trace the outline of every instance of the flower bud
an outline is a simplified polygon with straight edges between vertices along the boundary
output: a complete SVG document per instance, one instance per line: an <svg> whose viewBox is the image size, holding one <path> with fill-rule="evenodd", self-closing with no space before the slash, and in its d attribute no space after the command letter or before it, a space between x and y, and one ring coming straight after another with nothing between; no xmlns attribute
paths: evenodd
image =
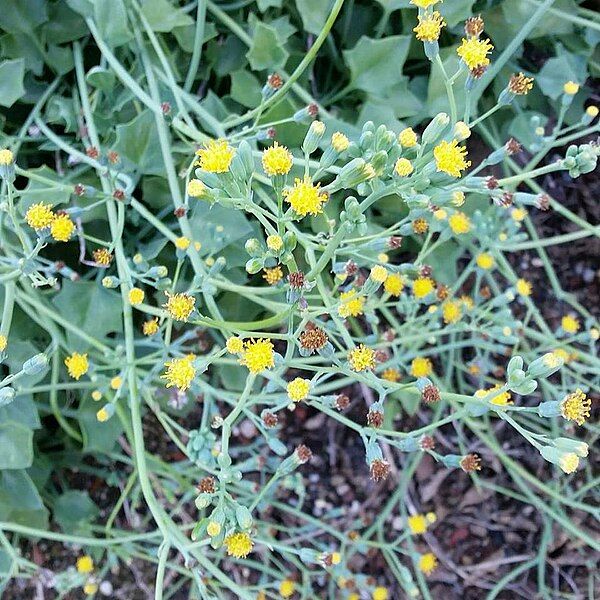
<svg viewBox="0 0 600 600"><path fill-rule="evenodd" d="M306 155L312 154L318 147L320 142L323 137L326 128L323 122L319 121L313 121L308 130L302 145L302 149Z"/></svg>
<svg viewBox="0 0 600 600"><path fill-rule="evenodd" d="M441 112L443 113L438 113L428 125L422 135L422 144L430 144L435 142L446 128L450 121L448 114Z"/></svg>
<svg viewBox="0 0 600 600"><path fill-rule="evenodd" d="M28 375L34 375L39 373L43 371L48 365L48 359L46 355L42 353L40 353L27 360L22 367L22 371Z"/></svg>
<svg viewBox="0 0 600 600"><path fill-rule="evenodd" d="M16 393L14 389L10 387L0 388L0 407L5 406L9 404L15 399Z"/></svg>

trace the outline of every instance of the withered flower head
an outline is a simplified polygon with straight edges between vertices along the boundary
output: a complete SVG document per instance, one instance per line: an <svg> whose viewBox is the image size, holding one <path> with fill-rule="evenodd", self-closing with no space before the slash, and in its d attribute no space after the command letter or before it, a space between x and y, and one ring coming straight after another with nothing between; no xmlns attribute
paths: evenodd
<svg viewBox="0 0 600 600"><path fill-rule="evenodd" d="M280 75L276 73L273 73L268 76L267 81L267 85L273 89L276 90L280 89L283 84L283 81Z"/></svg>
<svg viewBox="0 0 600 600"><path fill-rule="evenodd" d="M440 400L440 392L438 388L433 384L429 384L423 388L421 396L424 403L429 404L437 402Z"/></svg>
<svg viewBox="0 0 600 600"><path fill-rule="evenodd" d="M522 147L521 146L514 138L510 138L506 144L505 146L506 150L509 155L513 155L518 153L520 152Z"/></svg>
<svg viewBox="0 0 600 600"><path fill-rule="evenodd" d="M296 448L295 452L299 462L303 464L307 463L312 457L312 451L305 445L300 445Z"/></svg>
<svg viewBox="0 0 600 600"><path fill-rule="evenodd" d="M120 201L124 200L125 196L125 194L124 190L120 189L116 189L113 193L113 198L116 200Z"/></svg>
<svg viewBox="0 0 600 600"><path fill-rule="evenodd" d="M403 238L400 236L391 236L388 240L388 247L391 249L396 249L400 247L402 243Z"/></svg>
<svg viewBox="0 0 600 600"><path fill-rule="evenodd" d="M371 407L367 414L367 424L371 427L375 428L379 428L383 425L384 415L381 411L375 409L375 410Z"/></svg>
<svg viewBox="0 0 600 600"><path fill-rule="evenodd" d="M309 116L313 118L315 118L318 114L319 108L318 110L318 106L316 103L312 103L308 105L307 110Z"/></svg>
<svg viewBox="0 0 600 600"><path fill-rule="evenodd" d="M350 260L345 264L344 269L347 275L348 276L352 276L356 274L358 270L358 266L354 261Z"/></svg>
<svg viewBox="0 0 600 600"><path fill-rule="evenodd" d="M270 139L274 139L276 136L276 129L275 127L271 127L267 129L266 134L267 138Z"/></svg>
<svg viewBox="0 0 600 600"><path fill-rule="evenodd" d="M86 190L85 186L83 184L79 183L74 186L74 191L75 195L80 196L80 197L84 195Z"/></svg>
<svg viewBox="0 0 600 600"><path fill-rule="evenodd" d="M288 276L288 280L289 284L292 289L300 289L304 286L305 280L304 272L299 271L294 272L290 272Z"/></svg>
<svg viewBox="0 0 600 600"><path fill-rule="evenodd" d="M471 76L475 79L480 79L485 73L487 69L487 65L480 65L470 70L470 72Z"/></svg>
<svg viewBox="0 0 600 600"><path fill-rule="evenodd" d="M490 298L491 298L491 291L489 287L487 286L483 286L480 290L480 294L481 298L486 299L486 300Z"/></svg>
<svg viewBox="0 0 600 600"><path fill-rule="evenodd" d="M185 207L183 206L179 206L181 207L177 207L173 212L174 216L178 218L181 218L185 216L187 211Z"/></svg>
<svg viewBox="0 0 600 600"><path fill-rule="evenodd" d="M377 482L388 478L390 471L390 467L389 463L385 460L381 459L376 459L371 462L370 467L370 475L373 480Z"/></svg>
<svg viewBox="0 0 600 600"><path fill-rule="evenodd" d="M467 473L477 471L481 469L481 461L480 457L476 454L466 454L460 461L460 466L463 471Z"/></svg>
<svg viewBox="0 0 600 600"><path fill-rule="evenodd" d="M314 326L310 328L307 326L300 336L300 344L302 348L311 352L317 351L323 348L327 344L328 340L327 334L323 330L318 327Z"/></svg>
<svg viewBox="0 0 600 600"><path fill-rule="evenodd" d="M536 207L541 210L545 211L549 210L550 206L550 199L548 195L544 194L540 194L536 199Z"/></svg>
<svg viewBox="0 0 600 600"><path fill-rule="evenodd" d="M499 185L498 180L495 176L489 176L486 180L486 188L490 190L497 189Z"/></svg>
<svg viewBox="0 0 600 600"><path fill-rule="evenodd" d="M436 296L438 300L442 301L448 298L450 293L449 287L443 284L439 283L438 282L436 289Z"/></svg>
<svg viewBox="0 0 600 600"><path fill-rule="evenodd" d="M509 91L516 95L526 95L533 87L533 78L529 78L525 76L521 71L519 74L513 74L510 78L508 85Z"/></svg>
<svg viewBox="0 0 600 600"><path fill-rule="evenodd" d="M214 493L216 490L215 482L214 478L210 476L205 476L207 477L202 478L197 486L198 491L202 493Z"/></svg>
<svg viewBox="0 0 600 600"><path fill-rule="evenodd" d="M467 36L472 37L479 37L484 29L484 20L479 16L474 16L466 20L464 29Z"/></svg>
<svg viewBox="0 0 600 600"><path fill-rule="evenodd" d="M430 277L432 274L432 267L429 265L422 265L420 268L419 273L420 277Z"/></svg>
<svg viewBox="0 0 600 600"><path fill-rule="evenodd" d="M513 199L514 195L512 192L504 191L501 196L500 201L501 205L505 207L511 206L513 203Z"/></svg>
<svg viewBox="0 0 600 600"><path fill-rule="evenodd" d="M424 435L420 438L419 443L419 445L422 450L433 450L435 447L435 441L433 437L429 435Z"/></svg>
<svg viewBox="0 0 600 600"><path fill-rule="evenodd" d="M91 158L93 159L97 159L99 155L99 151L96 147L92 146L86 149L86 155Z"/></svg>
<svg viewBox="0 0 600 600"><path fill-rule="evenodd" d="M388 360L390 355L388 351L383 349L378 349L376 350L375 351L375 355L374 355L376 362L380 363L384 363Z"/></svg>
<svg viewBox="0 0 600 600"><path fill-rule="evenodd" d="M277 415L273 413L268 411L264 411L261 416L263 422L266 427L271 428L277 426L279 420Z"/></svg>
<svg viewBox="0 0 600 600"><path fill-rule="evenodd" d="M115 151L109 151L107 155L108 161L113 165L119 162L120 158L119 154Z"/></svg>
<svg viewBox="0 0 600 600"><path fill-rule="evenodd" d="M335 408L340 411L345 409L349 406L350 402L350 398L345 394L339 394L336 396L335 403Z"/></svg>

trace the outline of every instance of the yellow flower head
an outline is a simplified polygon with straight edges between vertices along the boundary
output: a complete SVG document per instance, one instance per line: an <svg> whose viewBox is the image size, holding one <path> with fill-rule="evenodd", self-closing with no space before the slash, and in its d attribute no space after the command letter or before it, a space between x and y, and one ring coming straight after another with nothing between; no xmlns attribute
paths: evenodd
<svg viewBox="0 0 600 600"><path fill-rule="evenodd" d="M87 581L83 586L83 593L87 595L91 595L96 594L99 588L98 584L94 581Z"/></svg>
<svg viewBox="0 0 600 600"><path fill-rule="evenodd" d="M425 9L438 3L442 1L443 0L410 0L410 4L412 4L420 8Z"/></svg>
<svg viewBox="0 0 600 600"><path fill-rule="evenodd" d="M382 586L377 586L379 587L375 587L372 593L372 600L388 600L389 598L389 593L387 588Z"/></svg>
<svg viewBox="0 0 600 600"><path fill-rule="evenodd" d="M279 589L279 593L282 598L290 598L294 594L295 590L295 582L288 579L286 579L280 582Z"/></svg>
<svg viewBox="0 0 600 600"><path fill-rule="evenodd" d="M274 347L270 339L263 338L256 340L249 340L244 343L244 350L239 362L248 368L250 372L255 374L274 366Z"/></svg>
<svg viewBox="0 0 600 600"><path fill-rule="evenodd" d="M7 345L7 339L5 335L1 334L0 335L0 352L4 351L6 349Z"/></svg>
<svg viewBox="0 0 600 600"><path fill-rule="evenodd" d="M264 270L263 277L269 285L275 285L282 280L283 276L283 272L280 266L278 265L273 268L265 268Z"/></svg>
<svg viewBox="0 0 600 600"><path fill-rule="evenodd" d="M177 320L183 321L187 321L195 306L195 299L194 297L184 293L179 293L172 295L167 292L168 299L166 304L163 305L171 317Z"/></svg>
<svg viewBox="0 0 600 600"><path fill-rule="evenodd" d="M572 81L568 81L568 82L564 84L563 89L564 93L568 95L576 95L579 90L580 85Z"/></svg>
<svg viewBox="0 0 600 600"><path fill-rule="evenodd" d="M402 377L400 373L397 369L393 368L386 368L381 374L381 378L387 381L394 383L400 381Z"/></svg>
<svg viewBox="0 0 600 600"><path fill-rule="evenodd" d="M298 377L291 381L287 385L287 392L288 396L291 400L295 402L299 402L307 398L310 391L311 382L309 380Z"/></svg>
<svg viewBox="0 0 600 600"><path fill-rule="evenodd" d="M231 354L238 354L242 352L244 348L244 343L242 339L238 337L229 337L226 342L226 347L227 351Z"/></svg>
<svg viewBox="0 0 600 600"><path fill-rule="evenodd" d="M184 251L187 250L191 243L188 237L178 237L175 241L175 245L177 249Z"/></svg>
<svg viewBox="0 0 600 600"><path fill-rule="evenodd" d="M79 573L86 574L93 572L94 566L93 560L90 555L85 555L78 558L76 562L76 568Z"/></svg>
<svg viewBox="0 0 600 600"><path fill-rule="evenodd" d="M91 394L92 399L97 402L98 401L102 399L102 393L98 390L94 390Z"/></svg>
<svg viewBox="0 0 600 600"><path fill-rule="evenodd" d="M239 533L232 534L226 537L224 541L228 555L237 558L245 558L253 550L253 542L248 534L244 532L237 532Z"/></svg>
<svg viewBox="0 0 600 600"><path fill-rule="evenodd" d="M449 218L448 222L452 231L457 235L464 234L468 233L471 228L471 223L469 217L465 214L461 212L456 212Z"/></svg>
<svg viewBox="0 0 600 600"><path fill-rule="evenodd" d="M129 291L128 296L129 303L134 306L141 304L144 300L145 296L145 292L140 288L134 287Z"/></svg>
<svg viewBox="0 0 600 600"><path fill-rule="evenodd" d="M420 570L426 575L430 575L437 567L438 563L436 556L432 553L427 553L420 556L418 565Z"/></svg>
<svg viewBox="0 0 600 600"><path fill-rule="evenodd" d="M420 378L426 377L430 375L433 371L433 366L431 361L429 358L421 357L417 357L412 360L411 365L411 373L413 377Z"/></svg>
<svg viewBox="0 0 600 600"><path fill-rule="evenodd" d="M412 128L408 127L401 131L398 137L398 139L402 147L407 148L414 147L417 143L417 135Z"/></svg>
<svg viewBox="0 0 600 600"><path fill-rule="evenodd" d="M285 175L291 170L293 163L292 153L284 146L280 146L277 141L273 145L263 151L262 160L263 169L268 176Z"/></svg>
<svg viewBox="0 0 600 600"><path fill-rule="evenodd" d="M64 362L67 368L69 376L77 380L88 371L89 365L87 357L87 354L82 354L75 352L66 358Z"/></svg>
<svg viewBox="0 0 600 600"><path fill-rule="evenodd" d="M206 186L201 180L197 179L192 179L188 182L187 189L188 196L193 197L199 197L203 196L206 192Z"/></svg>
<svg viewBox="0 0 600 600"><path fill-rule="evenodd" d="M385 292L395 297L399 297L404 287L404 283L403 279L399 273L393 273L388 275L387 279L385 280L384 287Z"/></svg>
<svg viewBox="0 0 600 600"><path fill-rule="evenodd" d="M164 366L168 368L161 378L166 380L166 387L176 387L183 391L187 390L190 386L196 374L196 370L193 365L194 355L189 355L181 358L175 358L170 361L165 362Z"/></svg>
<svg viewBox="0 0 600 600"><path fill-rule="evenodd" d="M38 203L30 206L25 215L25 220L29 226L36 230L40 230L50 226L55 217L50 204Z"/></svg>
<svg viewBox="0 0 600 600"><path fill-rule="evenodd" d="M399 158L396 162L394 170L397 175L401 177L406 177L410 175L414 170L412 163L408 159L404 158Z"/></svg>
<svg viewBox="0 0 600 600"><path fill-rule="evenodd" d="M356 372L374 369L376 363L375 358L375 352L371 349L362 344L350 351L348 358L351 368Z"/></svg>
<svg viewBox="0 0 600 600"><path fill-rule="evenodd" d="M504 406L512 404L511 395L507 390L503 392L495 395L491 398L489 400L490 403L500 406ZM475 392L474 396L477 398L482 399L489 395L493 395L496 391L500 389L501 385L497 384L489 389L480 389Z"/></svg>
<svg viewBox="0 0 600 600"><path fill-rule="evenodd" d="M586 108L586 114L593 119L594 118L599 115L600 109L597 107L599 106L591 105Z"/></svg>
<svg viewBox="0 0 600 600"><path fill-rule="evenodd" d="M113 405L109 404L103 407L96 412L96 417L98 422L103 423L109 420L114 413L114 409Z"/></svg>
<svg viewBox="0 0 600 600"><path fill-rule="evenodd" d="M434 148L434 155L437 170L457 178L461 177L463 171L471 165L471 162L466 160L467 152L466 148L458 145L458 141L454 139L450 142L443 140Z"/></svg>
<svg viewBox="0 0 600 600"><path fill-rule="evenodd" d="M149 336L155 335L158 331L159 327L157 318L153 318L144 322L142 326L142 331L144 335Z"/></svg>
<svg viewBox="0 0 600 600"><path fill-rule="evenodd" d="M112 390L118 390L121 386L123 382L122 378L120 376L116 376L112 378L110 382L110 386Z"/></svg>
<svg viewBox="0 0 600 600"><path fill-rule="evenodd" d="M468 39L463 38L461 45L457 49L457 53L461 59L465 62L469 69L472 70L478 67L484 67L490 64L490 61L487 55L491 52L494 48L489 39L482 40L475 37L471 37Z"/></svg>
<svg viewBox="0 0 600 600"><path fill-rule="evenodd" d="M210 521L208 524L206 529L207 533L210 537L214 537L218 535L221 531L222 528L220 524L216 521Z"/></svg>
<svg viewBox="0 0 600 600"><path fill-rule="evenodd" d="M418 15L418 25L413 30L415 33L418 40L425 42L433 42L438 40L440 36L441 30L446 24L440 13L435 11L430 14Z"/></svg>
<svg viewBox="0 0 600 600"><path fill-rule="evenodd" d="M571 315L566 315L562 317L561 324L563 330L568 333L573 334L577 333L580 327L580 324L577 318L576 318Z"/></svg>
<svg viewBox="0 0 600 600"><path fill-rule="evenodd" d="M462 314L461 307L461 302L456 300L448 300L442 304L442 311L444 322L448 324L454 323L460 320Z"/></svg>
<svg viewBox="0 0 600 600"><path fill-rule="evenodd" d="M303 180L296 178L292 188L283 191L283 195L296 214L303 217L309 214L316 215L323 212L323 205L328 199L328 195L320 192L320 184L314 185L310 177L305 176Z"/></svg>
<svg viewBox="0 0 600 600"><path fill-rule="evenodd" d="M516 281L516 290L518 294L525 297L531 295L532 291L532 284L528 281L521 278Z"/></svg>
<svg viewBox="0 0 600 600"><path fill-rule="evenodd" d="M340 153L346 150L349 146L350 142L346 135L338 131L333 134L331 140L331 144L336 152Z"/></svg>
<svg viewBox="0 0 600 600"><path fill-rule="evenodd" d="M413 293L416 298L424 298L435 290L435 283L431 278L427 277L418 277L413 283Z"/></svg>
<svg viewBox="0 0 600 600"><path fill-rule="evenodd" d="M75 225L67 214L60 214L53 219L50 228L50 232L54 240L62 242L67 242L71 237L75 229Z"/></svg>
<svg viewBox="0 0 600 600"><path fill-rule="evenodd" d="M511 212L511 217L512 217L514 221L519 222L523 221L526 217L527 213L526 209L522 208L514 208Z"/></svg>
<svg viewBox="0 0 600 600"><path fill-rule="evenodd" d="M476 258L476 262L479 267L485 270L489 270L493 268L495 264L495 260L494 260L493 256L488 253L480 253Z"/></svg>
<svg viewBox="0 0 600 600"><path fill-rule="evenodd" d="M93 251L93 257L95 262L99 265L105 267L109 266L113 258L110 252L105 248L100 248Z"/></svg>
<svg viewBox="0 0 600 600"><path fill-rule="evenodd" d="M370 278L374 281L380 283L384 283L388 276L388 272L386 268L381 265L376 265L371 268L370 274Z"/></svg>
<svg viewBox="0 0 600 600"><path fill-rule="evenodd" d="M13 152L9 149L8 149L2 148L4 149L0 149L0 166L6 166L12 164L14 161L14 157Z"/></svg>
<svg viewBox="0 0 600 600"><path fill-rule="evenodd" d="M508 85L509 91L516 95L526 95L533 87L533 78L526 77L521 71L519 74L513 74L510 79Z"/></svg>
<svg viewBox="0 0 600 600"><path fill-rule="evenodd" d="M567 420L575 421L579 426L583 425L586 419L590 417L591 400L587 398L584 392L579 387L576 391L566 396L562 401L560 405L561 415Z"/></svg>
<svg viewBox="0 0 600 600"><path fill-rule="evenodd" d="M272 251L277 252L282 249L284 244L283 240L280 235L269 235L266 240L267 247Z"/></svg>
<svg viewBox="0 0 600 600"><path fill-rule="evenodd" d="M415 514L417 515L412 515L407 518L407 524L412 534L415 535L422 534L426 532L429 523L425 515L419 514Z"/></svg>
<svg viewBox="0 0 600 600"><path fill-rule="evenodd" d="M236 150L229 146L226 140L221 139L219 140L211 140L203 146L205 147L196 152L199 158L197 163L200 168L208 172L215 173L224 173L229 171L230 165Z"/></svg>
<svg viewBox="0 0 600 600"><path fill-rule="evenodd" d="M352 289L348 291L340 294L340 305L338 308L338 313L341 317L346 318L351 317L349 316L355 317L363 314L366 297L357 294L356 290Z"/></svg>

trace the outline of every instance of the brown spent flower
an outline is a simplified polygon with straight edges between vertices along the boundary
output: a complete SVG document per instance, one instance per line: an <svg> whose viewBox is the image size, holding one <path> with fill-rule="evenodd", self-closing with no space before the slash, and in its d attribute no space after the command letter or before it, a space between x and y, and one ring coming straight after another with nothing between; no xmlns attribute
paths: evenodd
<svg viewBox="0 0 600 600"><path fill-rule="evenodd" d="M161 110L164 115L168 115L171 111L171 104L168 102L166 101L161 103Z"/></svg>
<svg viewBox="0 0 600 600"><path fill-rule="evenodd" d="M107 154L108 161L113 165L119 162L120 158L119 154L115 151L110 150Z"/></svg>
<svg viewBox="0 0 600 600"><path fill-rule="evenodd" d="M513 203L514 194L511 192L506 191L501 194L500 202L502 206L507 207L511 206Z"/></svg>
<svg viewBox="0 0 600 600"><path fill-rule="evenodd" d="M276 136L276 129L275 127L271 127L267 129L266 134L267 138L270 139L274 139Z"/></svg>
<svg viewBox="0 0 600 600"><path fill-rule="evenodd" d="M430 385L425 386L422 391L421 396L422 401L427 404L431 404L440 401L440 392L438 388L432 384L428 384Z"/></svg>
<svg viewBox="0 0 600 600"><path fill-rule="evenodd" d="M480 457L476 454L466 454L460 461L460 466L463 471L468 473L481 470L481 461Z"/></svg>
<svg viewBox="0 0 600 600"><path fill-rule="evenodd" d="M336 396L335 403L334 405L336 409L340 411L345 409L349 406L350 402L350 398L345 394L340 394Z"/></svg>
<svg viewBox="0 0 600 600"><path fill-rule="evenodd" d="M198 491L202 493L213 493L216 491L215 480L212 476L207 476L202 478L197 486Z"/></svg>
<svg viewBox="0 0 600 600"><path fill-rule="evenodd" d="M96 160L99 156L99 151L96 147L92 146L86 149L86 155L91 158Z"/></svg>
<svg viewBox="0 0 600 600"><path fill-rule="evenodd" d="M489 287L488 286L485 286L481 287L480 292L479 292L481 297L486 300L490 298L491 298L491 291Z"/></svg>
<svg viewBox="0 0 600 600"><path fill-rule="evenodd" d="M396 249L400 247L402 243L403 239L401 236L391 236L388 240L388 247L391 249Z"/></svg>
<svg viewBox="0 0 600 600"><path fill-rule="evenodd" d="M499 186L498 179L494 176L489 176L486 180L485 184L488 190L493 190L498 188Z"/></svg>
<svg viewBox="0 0 600 600"><path fill-rule="evenodd" d="M124 190L120 189L116 189L113 193L113 198L116 200L120 201L124 200L125 196L125 194Z"/></svg>
<svg viewBox="0 0 600 600"><path fill-rule="evenodd" d="M267 81L267 85L271 88L275 90L277 90L281 88L283 84L283 80L279 74L277 73L273 73L268 76Z"/></svg>
<svg viewBox="0 0 600 600"><path fill-rule="evenodd" d="M388 351L383 349L379 349L375 350L375 358L376 362L380 363L384 363L388 360L390 356Z"/></svg>
<svg viewBox="0 0 600 600"><path fill-rule="evenodd" d="M292 272L288 274L288 280L289 284L292 289L299 289L303 288L305 281L305 277L304 273L300 271L295 271L297 272Z"/></svg>
<svg viewBox="0 0 600 600"><path fill-rule="evenodd" d="M450 290L448 286L444 285L445 284L438 283L436 289L436 296L438 300L442 301L448 298L450 294Z"/></svg>
<svg viewBox="0 0 600 600"><path fill-rule="evenodd" d="M540 194L536 199L535 203L537 208L543 211L545 211L549 210L550 206L550 199L548 195L544 194Z"/></svg>
<svg viewBox="0 0 600 600"><path fill-rule="evenodd" d="M478 38L484 30L484 21L479 14L479 16L471 17L466 20L464 29L467 36L472 37Z"/></svg>
<svg viewBox="0 0 600 600"><path fill-rule="evenodd" d="M302 348L311 352L317 351L323 348L328 343L328 336L321 328L314 326L309 328L308 325L300 336L300 344Z"/></svg>
<svg viewBox="0 0 600 600"><path fill-rule="evenodd" d="M312 103L308 105L307 110L308 115L312 118L316 118L318 114L319 110L318 106L316 103Z"/></svg>
<svg viewBox="0 0 600 600"><path fill-rule="evenodd" d="M79 183L74 186L74 193L75 195L80 197L84 195L86 190L85 186L83 184Z"/></svg>
<svg viewBox="0 0 600 600"><path fill-rule="evenodd" d="M307 463L312 457L312 451L305 445L299 445L295 450L296 455L300 463L303 464Z"/></svg>
<svg viewBox="0 0 600 600"><path fill-rule="evenodd" d="M271 428L278 426L279 419L277 415L268 411L262 412L262 421L266 427Z"/></svg>
<svg viewBox="0 0 600 600"><path fill-rule="evenodd" d="M429 265L422 265L420 268L419 273L420 277L431 277L433 271L431 266Z"/></svg>
<svg viewBox="0 0 600 600"><path fill-rule="evenodd" d="M394 341L396 337L396 333L394 329L390 328L384 331L382 335L383 339L388 342L392 342Z"/></svg>
<svg viewBox="0 0 600 600"><path fill-rule="evenodd" d="M185 207L181 206L182 207L177 207L173 212L174 216L178 218L181 218L185 216L187 212L187 210Z"/></svg>
<svg viewBox="0 0 600 600"><path fill-rule="evenodd" d="M367 424L371 427L375 428L379 428L383 425L384 415L381 411L369 409L367 416Z"/></svg>
<svg viewBox="0 0 600 600"><path fill-rule="evenodd" d="M510 138L507 142L505 146L508 155L512 155L516 154L520 152L522 148L521 144L514 139L515 138Z"/></svg>
<svg viewBox="0 0 600 600"><path fill-rule="evenodd" d="M435 440L432 436L428 435L424 435L419 439L419 444L420 448L424 451L429 450L433 450L435 447Z"/></svg>
<svg viewBox="0 0 600 600"><path fill-rule="evenodd" d="M481 65L476 67L470 71L471 76L475 79L480 79L485 73L487 69L487 65Z"/></svg>
<svg viewBox="0 0 600 600"><path fill-rule="evenodd" d="M373 480L377 482L387 479L389 475L390 471L390 467L389 463L385 460L381 459L376 459L371 462L370 467L370 475Z"/></svg>
<svg viewBox="0 0 600 600"><path fill-rule="evenodd" d="M533 87L533 78L526 77L521 71L520 73L511 75L508 86L509 91L516 95L526 95Z"/></svg>
<svg viewBox="0 0 600 600"><path fill-rule="evenodd" d="M344 269L347 275L347 276L351 276L355 275L358 271L358 266L354 261L350 260L345 264Z"/></svg>

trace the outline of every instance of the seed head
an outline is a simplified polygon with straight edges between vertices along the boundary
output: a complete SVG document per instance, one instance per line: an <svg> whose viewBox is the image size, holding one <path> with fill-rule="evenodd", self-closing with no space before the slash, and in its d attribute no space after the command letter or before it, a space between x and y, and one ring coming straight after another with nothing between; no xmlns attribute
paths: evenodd
<svg viewBox="0 0 600 600"><path fill-rule="evenodd" d="M468 473L481 470L481 461L480 457L476 454L466 454L460 461L460 466L463 471Z"/></svg>
<svg viewBox="0 0 600 600"><path fill-rule="evenodd" d="M381 459L376 459L371 462L370 467L370 475L373 480L377 482L388 478L390 471L390 467L389 463L385 460Z"/></svg>

